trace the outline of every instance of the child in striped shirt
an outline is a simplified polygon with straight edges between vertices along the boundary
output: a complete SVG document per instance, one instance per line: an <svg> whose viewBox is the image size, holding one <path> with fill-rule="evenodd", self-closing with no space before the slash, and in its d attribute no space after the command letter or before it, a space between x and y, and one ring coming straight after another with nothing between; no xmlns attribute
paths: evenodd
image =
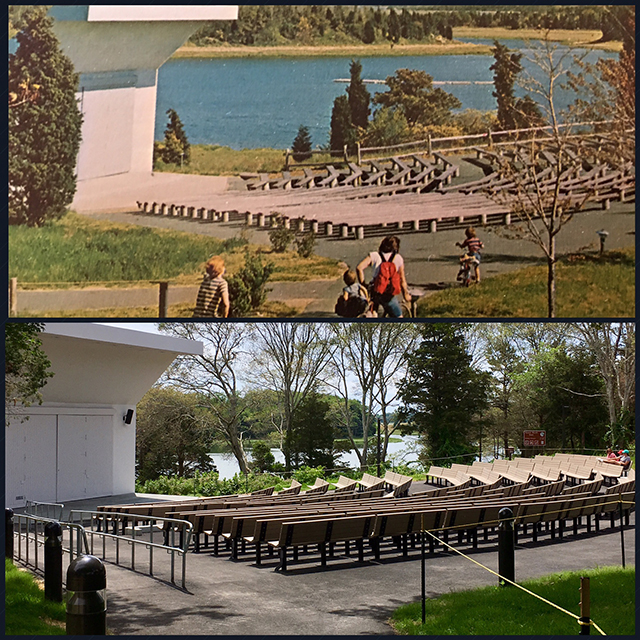
<svg viewBox="0 0 640 640"><path fill-rule="evenodd" d="M200 286L197 298L196 307L193 316L195 318L225 318L229 316L230 305L227 281L223 277L225 271L224 260L219 256L213 256L207 262L205 266L206 274Z"/></svg>
<svg viewBox="0 0 640 640"><path fill-rule="evenodd" d="M474 265L476 283L480 283L480 271L479 267L481 260L480 250L484 248L482 241L477 237L474 227L470 227L465 230L466 240L462 243L456 243L456 246L466 250L469 255L476 259L477 262Z"/></svg>

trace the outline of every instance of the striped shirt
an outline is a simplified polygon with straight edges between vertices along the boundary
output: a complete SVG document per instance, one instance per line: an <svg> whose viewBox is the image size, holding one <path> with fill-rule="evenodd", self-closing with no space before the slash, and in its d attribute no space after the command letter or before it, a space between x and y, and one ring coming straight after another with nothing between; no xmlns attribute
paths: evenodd
<svg viewBox="0 0 640 640"><path fill-rule="evenodd" d="M465 240L462 244L462 248L468 248L470 254L474 254L478 253L484 246L480 239L476 237L472 237Z"/></svg>
<svg viewBox="0 0 640 640"><path fill-rule="evenodd" d="M193 317L199 317L203 318L210 317L223 317L222 299L224 293L228 293L228 285L221 275L213 278L206 274L200 286L197 298L196 306Z"/></svg>

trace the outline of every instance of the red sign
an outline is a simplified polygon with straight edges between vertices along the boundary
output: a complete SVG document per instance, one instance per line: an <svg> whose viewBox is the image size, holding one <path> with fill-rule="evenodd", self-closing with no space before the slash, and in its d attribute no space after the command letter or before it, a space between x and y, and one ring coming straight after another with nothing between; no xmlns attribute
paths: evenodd
<svg viewBox="0 0 640 640"><path fill-rule="evenodd" d="M523 433L524 442L524 446L546 446L546 431L532 430L525 430Z"/></svg>

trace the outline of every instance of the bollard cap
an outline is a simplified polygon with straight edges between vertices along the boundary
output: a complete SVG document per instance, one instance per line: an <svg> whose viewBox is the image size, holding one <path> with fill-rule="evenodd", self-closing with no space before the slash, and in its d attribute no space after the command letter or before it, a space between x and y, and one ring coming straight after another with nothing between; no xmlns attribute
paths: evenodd
<svg viewBox="0 0 640 640"><path fill-rule="evenodd" d="M505 507L499 510L499 517L501 520L508 519L512 519L513 517L513 513L512 509L508 507Z"/></svg>
<svg viewBox="0 0 640 640"><path fill-rule="evenodd" d="M47 538L56 537L60 537L62 534L62 528L59 522L53 521L47 523L44 528L45 535Z"/></svg>
<svg viewBox="0 0 640 640"><path fill-rule="evenodd" d="M72 592L95 591L106 589L106 570L104 565L100 559L91 555L81 555L72 561L69 566L67 572L67 590Z"/></svg>

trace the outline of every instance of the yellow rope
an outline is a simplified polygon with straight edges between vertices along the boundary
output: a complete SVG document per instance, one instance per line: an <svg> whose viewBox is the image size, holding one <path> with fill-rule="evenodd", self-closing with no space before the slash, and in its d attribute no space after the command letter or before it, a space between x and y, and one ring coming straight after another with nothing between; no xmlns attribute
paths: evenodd
<svg viewBox="0 0 640 640"><path fill-rule="evenodd" d="M580 622L580 616L566 610L552 602L516 583L506 578L470 557L456 549L447 543L441 540L428 530L425 532L434 538L439 542L456 553L496 576L501 580L517 587L528 594L533 596L555 608L579 621L579 623L584 625L588 624L592 625L598 630L601 635L606 635L592 620L588 623Z"/></svg>

